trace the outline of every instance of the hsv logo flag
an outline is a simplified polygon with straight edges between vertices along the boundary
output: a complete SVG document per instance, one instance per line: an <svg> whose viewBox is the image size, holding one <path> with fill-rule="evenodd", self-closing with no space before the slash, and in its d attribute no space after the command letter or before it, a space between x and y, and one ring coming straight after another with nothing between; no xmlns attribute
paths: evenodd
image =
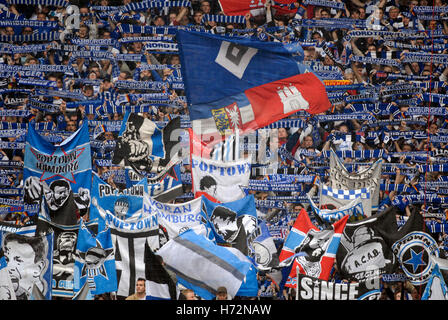
<svg viewBox="0 0 448 320"><path fill-rule="evenodd" d="M306 210L302 209L297 218L285 242L279 257L281 263L290 258L296 255L289 277L294 279L297 274L296 270L299 269L299 273L318 278L322 280L328 280L336 255L339 245L342 232L343 232L349 216L345 216L334 224L329 228L321 230L312 223ZM286 286L296 286L292 284L286 284Z"/></svg>
<svg viewBox="0 0 448 320"><path fill-rule="evenodd" d="M248 89L303 73L312 71L296 61L303 61L303 50L299 44L285 44L277 42L267 42L251 39L229 37L200 32L178 30L176 34L178 41L182 72L184 79L187 102L193 105L204 104L238 94ZM208 68L200 68L206 64Z"/></svg>
<svg viewBox="0 0 448 320"><path fill-rule="evenodd" d="M179 30L177 34L186 94L193 131L201 136L202 140L210 141L212 137L219 139L227 131L234 132L238 130L242 133L265 126L300 110L305 110L312 114L324 112L331 107L324 85L316 75L299 62L303 60L303 50L299 44L285 44L277 42L266 42L250 39L233 38L197 32L188 32ZM206 63L207 69L199 67Z"/></svg>

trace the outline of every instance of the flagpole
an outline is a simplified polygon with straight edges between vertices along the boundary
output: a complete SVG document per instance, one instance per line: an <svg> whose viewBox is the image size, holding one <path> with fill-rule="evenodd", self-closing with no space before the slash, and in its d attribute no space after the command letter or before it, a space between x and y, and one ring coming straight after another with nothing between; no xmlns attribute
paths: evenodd
<svg viewBox="0 0 448 320"><path fill-rule="evenodd" d="M296 270L296 299L294 300L298 300L299 279L299 268L297 265Z"/></svg>

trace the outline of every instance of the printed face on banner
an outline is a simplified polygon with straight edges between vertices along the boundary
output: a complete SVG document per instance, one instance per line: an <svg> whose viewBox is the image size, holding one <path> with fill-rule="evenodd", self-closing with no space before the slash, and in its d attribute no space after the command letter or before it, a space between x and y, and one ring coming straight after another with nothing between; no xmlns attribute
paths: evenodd
<svg viewBox="0 0 448 320"><path fill-rule="evenodd" d="M247 240L257 227L257 214L253 194L240 199L232 202L222 203L216 203L202 196L202 210L210 223L213 229L218 243L231 243L235 242L238 236L241 236L241 231Z"/></svg>
<svg viewBox="0 0 448 320"><path fill-rule="evenodd" d="M4 285L4 279L0 280L0 296L9 300L14 296L19 300L29 300L34 286L47 298L51 298L52 259L53 249L53 235L41 236L33 237L20 235L13 233L2 233L2 247L1 247L6 264L7 276L8 276L14 292L8 291L11 289Z"/></svg>
<svg viewBox="0 0 448 320"><path fill-rule="evenodd" d="M238 200L244 198L246 194L245 193L240 186L247 186L249 181L250 173L250 161L243 160L228 162L220 162L202 158L192 155L192 174L193 192L203 192L211 196L221 202L229 202Z"/></svg>
<svg viewBox="0 0 448 320"><path fill-rule="evenodd" d="M72 225L77 223L77 219L87 213L90 205L91 169L91 155L90 142L87 121L78 130L58 145L53 145L35 131L34 126L29 126L26 138L24 164L24 203L29 204L40 204L43 197L42 214L54 223L64 225Z"/></svg>
<svg viewBox="0 0 448 320"><path fill-rule="evenodd" d="M330 243L334 233L334 230L327 230L317 231L311 228L306 235L305 239L300 245L295 248L295 253L303 252L307 255L297 257L297 261L301 264L305 271L307 275L317 277L319 277L321 270L321 265L322 259Z"/></svg>

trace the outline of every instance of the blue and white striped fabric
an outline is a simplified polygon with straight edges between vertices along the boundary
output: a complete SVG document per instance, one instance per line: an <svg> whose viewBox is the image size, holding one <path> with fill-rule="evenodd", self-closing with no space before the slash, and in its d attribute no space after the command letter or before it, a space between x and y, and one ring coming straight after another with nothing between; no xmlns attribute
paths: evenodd
<svg viewBox="0 0 448 320"><path fill-rule="evenodd" d="M218 15L204 14L201 22L213 21L219 23L236 23L245 24L246 20L245 16L232 16Z"/></svg>
<svg viewBox="0 0 448 320"><path fill-rule="evenodd" d="M356 189L352 190L336 189L322 184L321 189L322 195L324 195L332 197L343 200L354 200L358 198L367 199L371 198L370 197L370 191L366 188Z"/></svg>
<svg viewBox="0 0 448 320"><path fill-rule="evenodd" d="M223 141L214 146L211 154L211 158L216 161L223 161L225 162L239 160L240 158L240 137L238 132L229 136Z"/></svg>
<svg viewBox="0 0 448 320"><path fill-rule="evenodd" d="M192 290L203 299L210 300L216 296L218 287L225 286L229 295L233 298L240 292L244 291L244 296L257 296L258 290L255 268L248 258L235 248L229 248L217 245L203 236L197 234L191 229L182 233L178 236L170 240L158 250L157 254L161 256L166 264L167 268L175 272L179 283Z"/></svg>
<svg viewBox="0 0 448 320"><path fill-rule="evenodd" d="M354 200L359 198L362 203L363 214L367 217L371 216L372 208L372 198L370 188L350 189L340 189L332 188L326 185L321 184L319 189L320 189L319 203L320 207L318 208L331 209L340 209L345 208ZM327 206L334 206L334 208Z"/></svg>

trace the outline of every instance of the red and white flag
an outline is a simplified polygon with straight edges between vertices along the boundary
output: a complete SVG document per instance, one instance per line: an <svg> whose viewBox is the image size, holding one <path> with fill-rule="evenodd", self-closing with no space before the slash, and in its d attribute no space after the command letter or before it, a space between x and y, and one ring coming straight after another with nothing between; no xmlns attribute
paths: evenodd
<svg viewBox="0 0 448 320"><path fill-rule="evenodd" d="M304 110L311 114L316 114L323 113L331 107L324 85L315 74L310 72L297 75L265 84L245 90L244 93L226 99L230 104L226 105L210 104L212 117L192 120L192 126L193 130L200 138L204 143L208 144L217 141L229 131L236 132L238 129L240 134L244 134L266 126L286 117L300 110Z"/></svg>
<svg viewBox="0 0 448 320"><path fill-rule="evenodd" d="M332 268L334 263L340 240L349 216L346 216L336 222L328 229L321 230L312 223L306 210L302 209L297 218L286 240L279 257L280 262L283 263L289 258L294 258L294 260L289 277L294 279L297 275L297 272L323 280L328 280ZM293 282L289 282L284 286L289 286L294 287Z"/></svg>

